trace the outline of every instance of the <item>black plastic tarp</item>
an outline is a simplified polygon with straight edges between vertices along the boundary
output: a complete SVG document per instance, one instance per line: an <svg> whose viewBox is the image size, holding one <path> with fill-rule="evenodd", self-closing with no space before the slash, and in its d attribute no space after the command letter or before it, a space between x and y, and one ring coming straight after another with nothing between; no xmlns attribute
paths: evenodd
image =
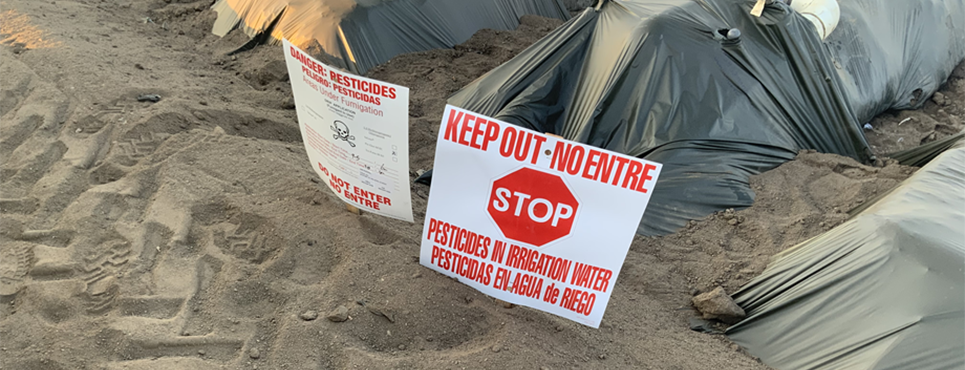
<svg viewBox="0 0 965 370"><path fill-rule="evenodd" d="M754 197L747 178L791 159L803 148L844 155L866 162L874 158L860 128L862 123L888 108L916 108L937 89L965 54L965 11L962 0L917 1L891 0L866 0L842 4L839 24L826 40L820 40L813 24L781 2L768 3L760 18L749 14L754 1L724 0L614 0L585 11L513 59L481 77L451 97L448 103L531 129L558 134L566 138L665 164L638 232L649 236L672 233L688 221L722 209L750 206Z"/></svg>
<svg viewBox="0 0 965 370"><path fill-rule="evenodd" d="M899 161L900 164L904 165L920 167L928 163L937 156L957 143L963 138L965 138L965 130L958 133L936 141L913 148L889 154L888 157Z"/></svg>
<svg viewBox="0 0 965 370"><path fill-rule="evenodd" d="M862 0L858 1L839 1L841 16L838 26L825 42L827 48L840 76L849 101L861 123L870 121L873 117L889 109L914 109L922 107L925 102L946 80L953 70L965 57L965 0L935 0L913 1L891 0Z"/></svg>
<svg viewBox="0 0 965 370"><path fill-rule="evenodd" d="M965 141L959 140L957 144L930 162L888 195L842 225L778 255L763 273L734 294L735 301L749 314L747 318L728 329L727 336L776 369L856 369L860 370L911 369L965 369L965 204Z"/></svg>
<svg viewBox="0 0 965 370"><path fill-rule="evenodd" d="M570 17L560 0L475 0L471 1L427 0L220 0L211 7L219 13L212 32L221 37L240 26L249 36L270 35L265 41L287 38L295 45L314 53L324 61L360 74L400 54L440 48L450 48L469 39L477 31L485 28L501 30L516 29L521 16L530 14L565 20Z"/></svg>

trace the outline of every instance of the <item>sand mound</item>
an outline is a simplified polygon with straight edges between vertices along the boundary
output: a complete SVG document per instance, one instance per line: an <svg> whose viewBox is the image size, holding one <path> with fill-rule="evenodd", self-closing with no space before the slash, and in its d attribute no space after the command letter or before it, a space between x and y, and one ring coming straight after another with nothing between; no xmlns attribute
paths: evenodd
<svg viewBox="0 0 965 370"><path fill-rule="evenodd" d="M0 47L0 74L5 75L0 102L0 243L0 367L9 369L410 368L577 368L757 369L765 367L734 348L725 338L690 331L690 296L719 284L731 290L761 271L772 254L842 222L848 209L894 186L914 169L893 164L872 168L838 156L811 153L751 180L759 200L751 209L717 214L667 238L636 238L601 329L597 330L529 309L505 307L462 284L418 266L417 256L428 187L413 184L415 225L376 216L349 214L312 172L301 143L280 48L265 46L232 58L224 55L247 40L237 31L220 40L207 32L214 18L206 2L153 1L118 5L84 2L45 4L16 0L8 3L62 46L40 49L14 45ZM438 124L447 95L519 52L559 23L527 16L518 31L482 31L460 47L400 56L371 72L370 76L411 87L411 175L431 167ZM879 127L885 141L890 140L889 121L911 114L921 119L900 125L917 133L902 140L902 145L961 128L962 68L947 88L945 111L903 112ZM138 102L137 96L149 93L162 95L160 103ZM342 305L345 322L326 319Z"/></svg>

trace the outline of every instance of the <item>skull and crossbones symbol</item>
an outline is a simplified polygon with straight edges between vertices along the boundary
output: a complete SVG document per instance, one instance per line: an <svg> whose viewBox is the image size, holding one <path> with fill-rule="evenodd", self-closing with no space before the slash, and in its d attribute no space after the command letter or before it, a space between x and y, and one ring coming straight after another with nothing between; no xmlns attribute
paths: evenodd
<svg viewBox="0 0 965 370"><path fill-rule="evenodd" d="M351 147L357 146L351 140L355 140L355 136L350 135L350 131L347 125L343 121L336 120L331 128L335 133L333 135L333 139L346 141Z"/></svg>

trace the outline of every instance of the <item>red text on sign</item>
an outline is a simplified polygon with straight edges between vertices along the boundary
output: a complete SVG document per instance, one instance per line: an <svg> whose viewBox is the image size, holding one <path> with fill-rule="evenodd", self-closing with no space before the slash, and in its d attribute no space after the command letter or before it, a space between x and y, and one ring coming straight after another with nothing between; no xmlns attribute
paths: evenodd
<svg viewBox="0 0 965 370"><path fill-rule="evenodd" d="M486 258L489 253L489 248L492 242L491 238L473 232L459 227L449 223L430 218L428 230L426 234L427 239L432 240L437 244L451 248L464 253L473 255L480 258Z"/></svg>
<svg viewBox="0 0 965 370"><path fill-rule="evenodd" d="M652 182L653 178L651 172L658 168L654 165L636 160L610 154L599 150L586 148L582 146L558 141L552 155L550 168L573 175L643 193L648 193L648 182Z"/></svg>
<svg viewBox="0 0 965 370"><path fill-rule="evenodd" d="M587 316L591 313L595 303L596 297L595 293L585 292L577 289L565 288L562 296L560 300L560 306L570 310Z"/></svg>
<svg viewBox="0 0 965 370"><path fill-rule="evenodd" d="M368 200L379 203L391 206L391 200L388 198L377 194L373 192L367 191L358 187L354 187L354 195L362 199Z"/></svg>
<svg viewBox="0 0 965 370"><path fill-rule="evenodd" d="M498 148L499 154L504 157L513 158L521 162L537 163L539 153L547 137L507 125L503 127L498 123L470 113L450 109L444 129L443 139L472 148L487 151L493 143L499 139Z"/></svg>
<svg viewBox="0 0 965 370"><path fill-rule="evenodd" d="M468 113L451 110L449 115L447 124L445 128L445 133L444 138L453 142L485 151L488 150L489 144L495 141L499 135L499 124Z"/></svg>
<svg viewBox="0 0 965 370"><path fill-rule="evenodd" d="M542 300L546 302L552 304L556 304L560 293L559 289L555 287L555 284L550 284L544 292Z"/></svg>
<svg viewBox="0 0 965 370"><path fill-rule="evenodd" d="M512 207L514 216L519 217L525 212L526 217L537 223L543 223L550 221L551 226L556 227L561 219L568 219L573 217L573 206L565 203L558 203L554 204L550 200L543 198L533 198L532 195L500 187L496 189L496 200L494 201L493 208L500 212L508 212Z"/></svg>
<svg viewBox="0 0 965 370"><path fill-rule="evenodd" d="M307 77L316 82L326 87L330 87L332 84L321 75L308 68L307 66L302 66L302 71ZM313 85L310 81L306 81L315 89L317 90L317 87Z"/></svg>
<svg viewBox="0 0 965 370"><path fill-rule="evenodd" d="M290 49L290 52L293 57L301 62L308 70L312 71L321 75L325 75L326 71L323 65L315 62L313 60L302 53L296 48L293 45Z"/></svg>
<svg viewBox="0 0 965 370"><path fill-rule="evenodd" d="M536 164L542 144L546 141L546 137L528 131L520 130L508 125L504 128L499 150L500 155L507 158L512 157L521 162L525 161L530 156L530 164Z"/></svg>
<svg viewBox="0 0 965 370"><path fill-rule="evenodd" d="M435 264L441 268L445 269L465 278L472 280L484 285L489 285L494 268L494 266L485 262L476 259L456 252L444 249L434 245L431 254L431 263Z"/></svg>
<svg viewBox="0 0 965 370"><path fill-rule="evenodd" d="M542 290L543 283L543 279L539 277L517 272L510 289L512 293L534 299L539 298Z"/></svg>
<svg viewBox="0 0 965 370"><path fill-rule="evenodd" d="M567 185L559 176L527 167L523 167L515 171L493 181L487 207L487 211L502 233L508 238L539 247L570 234L579 208L579 203Z"/></svg>
<svg viewBox="0 0 965 370"><path fill-rule="evenodd" d="M510 279L512 275L512 271L505 269L501 267L497 267L497 269L493 283L493 287L500 290L509 290L510 286Z"/></svg>
<svg viewBox="0 0 965 370"><path fill-rule="evenodd" d="M320 167L324 173L328 174L330 178L329 185L336 193L340 193L348 200L357 204L377 210L380 210L381 205L386 205L391 206L391 199L370 191L367 191L358 187L354 187L348 182L329 172L319 163Z"/></svg>
<svg viewBox="0 0 965 370"><path fill-rule="evenodd" d="M611 270L605 269L590 265L576 262L570 284L602 292L606 292L613 274Z"/></svg>
<svg viewBox="0 0 965 370"><path fill-rule="evenodd" d="M515 245L511 245L506 260L506 265L513 268L542 275L550 279L565 282L567 279L572 261L542 253L538 251Z"/></svg>
<svg viewBox="0 0 965 370"><path fill-rule="evenodd" d="M396 99L396 88L370 82L342 74L336 71L330 71L330 79L335 82L343 86L366 93L388 98L392 99Z"/></svg>

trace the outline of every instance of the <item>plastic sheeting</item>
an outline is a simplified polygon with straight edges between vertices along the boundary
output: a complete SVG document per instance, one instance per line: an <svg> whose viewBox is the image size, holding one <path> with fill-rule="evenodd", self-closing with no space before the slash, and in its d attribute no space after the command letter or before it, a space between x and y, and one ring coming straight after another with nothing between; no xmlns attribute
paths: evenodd
<svg viewBox="0 0 965 370"><path fill-rule="evenodd" d="M529 14L566 20L569 14L559 0L478 0L470 1L424 0L220 0L211 8L219 13L212 32L221 37L239 26L257 42L261 42L257 35L269 34L276 43L284 37L298 47L314 52L329 63L362 74L372 67L387 61L396 55L439 48L450 48L469 39L477 31L484 28L505 30L518 28L520 16Z"/></svg>
<svg viewBox="0 0 965 370"><path fill-rule="evenodd" d="M517 56L456 93L448 103L531 129L558 134L566 138L665 164L638 233L656 236L674 232L688 221L722 209L750 206L754 197L747 178L791 159L803 148L844 155L866 162L873 158L859 125L888 108L917 108L936 90L965 55L965 8L962 0L867 0L841 3L839 24L826 40L821 41L812 23L783 3L767 4L760 19L749 14L754 1L722 0L609 0L579 15Z"/></svg>
<svg viewBox="0 0 965 370"><path fill-rule="evenodd" d="M933 160L884 198L850 220L826 233L784 252L757 278L734 294L735 301L749 314L746 319L728 329L728 336L770 366L780 369L849 369L868 370L891 369L965 369L965 188L965 141L959 140L957 144Z"/></svg>
<svg viewBox="0 0 965 370"><path fill-rule="evenodd" d="M888 157L899 161L900 164L904 165L920 167L926 164L943 152L957 143L963 138L965 138L965 129L957 134L926 144L910 149L889 154Z"/></svg>

